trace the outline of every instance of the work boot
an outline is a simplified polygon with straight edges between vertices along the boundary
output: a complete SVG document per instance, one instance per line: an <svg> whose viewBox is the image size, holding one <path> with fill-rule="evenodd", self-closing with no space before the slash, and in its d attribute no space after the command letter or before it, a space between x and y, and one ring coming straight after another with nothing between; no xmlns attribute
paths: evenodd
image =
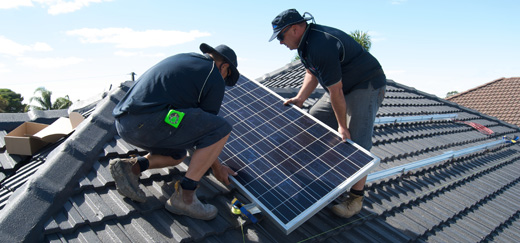
<svg viewBox="0 0 520 243"><path fill-rule="evenodd" d="M132 166L137 163L137 158L119 159L111 159L109 163L109 168L113 178L114 178L117 190L120 194L133 200L139 202L144 203L146 200L146 196L144 192L139 188L139 184L138 180L140 175L137 175L132 172Z"/></svg>
<svg viewBox="0 0 520 243"><path fill-rule="evenodd" d="M341 217L348 218L352 217L353 215L357 214L361 211L364 197L362 196L356 195L350 192L349 191L348 196L348 197L345 201L340 203L333 206L332 207L332 211L337 215Z"/></svg>
<svg viewBox="0 0 520 243"><path fill-rule="evenodd" d="M208 204L204 204L199 201L196 195L195 190L185 190L181 188L180 181L177 181L175 185L175 191L173 195L168 199L165 205L165 208L172 213L180 215L185 215L196 219L209 220L214 219L217 215L218 211L216 207L212 205Z"/></svg>

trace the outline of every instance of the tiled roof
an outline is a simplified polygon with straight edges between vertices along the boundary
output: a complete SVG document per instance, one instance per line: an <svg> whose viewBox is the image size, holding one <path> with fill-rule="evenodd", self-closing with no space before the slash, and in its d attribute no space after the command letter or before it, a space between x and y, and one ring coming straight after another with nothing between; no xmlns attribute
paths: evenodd
<svg viewBox="0 0 520 243"><path fill-rule="evenodd" d="M520 126L520 77L513 77L509 78L501 78L453 96L447 98L447 100L454 102L458 104L478 111L485 114L496 117L501 120L515 125Z"/></svg>
<svg viewBox="0 0 520 243"><path fill-rule="evenodd" d="M197 193L202 201L216 205L220 212L214 220L202 221L172 214L164 210L164 203L173 191L173 183L182 177L187 168L185 163L175 167L149 170L141 174L142 187L148 198L146 203L137 203L118 195L108 168L108 159L146 153L141 149L130 145L116 135L111 110L127 91L132 82L127 82L102 99L75 132L60 144L47 148L31 158L11 176L2 181L2 189L8 187L9 195L0 195L0 199L6 202L0 212L0 233L3 241L59 241L184 242L192 241L217 242L294 242L305 240L335 242L393 242L416 241L439 242L470 242L483 241L520 242L519 200L520 196L520 144L505 144L445 161L401 175L372 182L367 185L367 195L362 212L349 220L335 217L327 206L289 235L285 235L268 219L261 216L258 225L247 221L241 229L237 216L230 213L231 200L235 197L247 202L243 195L232 187L225 187L211 175L205 176ZM444 120L375 125L372 152L381 158L381 164L374 172L485 143L520 134L519 128L496 119L389 80L385 101L377 117L457 113L459 120L470 121L484 125L494 131L493 135L485 135L469 126ZM297 64L288 66L283 70L288 79L303 76L301 67Z"/></svg>

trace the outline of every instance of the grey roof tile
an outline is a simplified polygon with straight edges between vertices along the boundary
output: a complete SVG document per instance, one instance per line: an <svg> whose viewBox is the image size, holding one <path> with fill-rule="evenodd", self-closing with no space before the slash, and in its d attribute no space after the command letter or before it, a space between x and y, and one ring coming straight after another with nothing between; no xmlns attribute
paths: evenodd
<svg viewBox="0 0 520 243"><path fill-rule="evenodd" d="M7 205L0 212L0 231L8 241L30 240L65 241L134 241L173 242L188 241L225 242L247 240L258 242L284 241L291 242L305 240L333 242L402 242L407 241L430 242L495 240L496 241L520 241L518 216L520 148L517 144L507 144L446 161L440 161L436 164L367 184L365 204L361 213L350 219L341 219L333 215L327 207L319 212L289 235L285 235L269 219L259 215L259 223L255 225L247 219L242 230L236 216L229 213L231 201L235 196L245 203L249 201L234 188L224 186L211 175L205 176L196 194L201 200L218 206L219 214L215 220L205 222L171 214L164 209L164 203L173 192L173 185L186 171L186 165L149 170L141 174L141 188L145 191L148 201L143 204L134 202L118 194L108 168L108 160L117 157L127 157L133 154L145 154L144 150L130 145L116 135L110 110L131 86L129 81L95 104L84 109L90 116L63 145L44 149L48 152L28 158L28 164L11 169L17 173L6 178L0 190L0 205ZM430 121L375 125L372 152L382 159L377 171L489 142L520 133L519 128L466 108L389 80L385 99L377 117L456 113L459 120L476 122L492 129L496 133L488 136L467 125L445 121ZM304 69L297 63L293 63L266 76L261 82L286 93L300 87ZM54 179L59 172L65 174L58 178L72 182L64 186ZM25 220L3 221L2 219L21 218ZM30 204L25 201L36 197L35 202ZM22 229L17 232L5 231L13 228ZM71 172L62 168L70 168Z"/></svg>

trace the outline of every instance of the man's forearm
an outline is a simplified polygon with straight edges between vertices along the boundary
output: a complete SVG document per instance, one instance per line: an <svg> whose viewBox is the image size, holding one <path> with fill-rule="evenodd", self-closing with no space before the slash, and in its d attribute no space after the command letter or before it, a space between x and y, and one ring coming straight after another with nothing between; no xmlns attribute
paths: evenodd
<svg viewBox="0 0 520 243"><path fill-rule="evenodd" d="M338 123L338 127L340 127L344 129L347 129L346 120L346 109L347 109L344 95L343 93L341 81L336 84L329 87L328 88L330 96L331 103Z"/></svg>
<svg viewBox="0 0 520 243"><path fill-rule="evenodd" d="M297 96L299 98L306 100L316 88L318 84L318 81L316 77L308 70L307 69L303 82L302 87L301 87Z"/></svg>

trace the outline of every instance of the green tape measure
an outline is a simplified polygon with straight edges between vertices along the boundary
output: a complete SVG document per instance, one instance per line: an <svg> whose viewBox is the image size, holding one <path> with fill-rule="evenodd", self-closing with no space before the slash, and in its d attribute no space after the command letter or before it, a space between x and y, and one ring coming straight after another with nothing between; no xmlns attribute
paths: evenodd
<svg viewBox="0 0 520 243"><path fill-rule="evenodd" d="M176 128L177 128L182 120L183 116L184 118L185 113L171 109L166 116L164 120L166 123Z"/></svg>

